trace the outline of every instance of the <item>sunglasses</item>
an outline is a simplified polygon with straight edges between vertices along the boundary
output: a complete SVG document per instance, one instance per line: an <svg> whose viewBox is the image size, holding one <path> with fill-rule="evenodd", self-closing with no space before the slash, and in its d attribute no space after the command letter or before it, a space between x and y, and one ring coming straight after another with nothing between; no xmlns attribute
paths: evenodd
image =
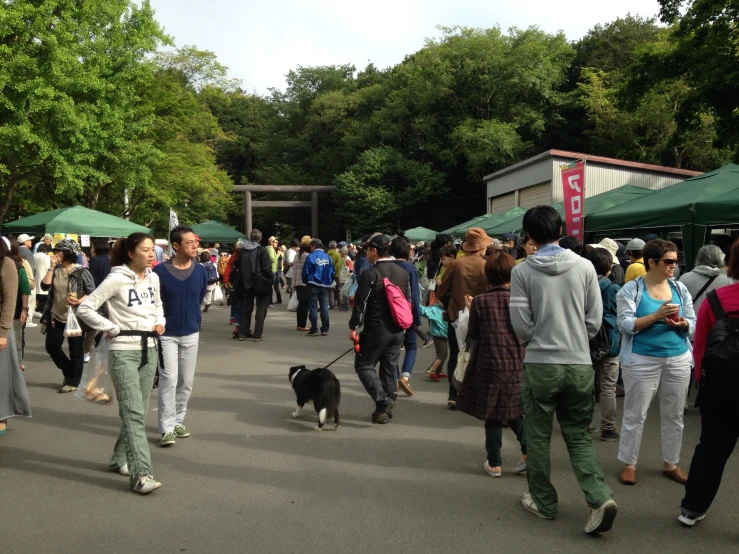
<svg viewBox="0 0 739 554"><path fill-rule="evenodd" d="M674 266L678 263L678 260L676 259L660 259L659 261L664 263L665 265Z"/></svg>

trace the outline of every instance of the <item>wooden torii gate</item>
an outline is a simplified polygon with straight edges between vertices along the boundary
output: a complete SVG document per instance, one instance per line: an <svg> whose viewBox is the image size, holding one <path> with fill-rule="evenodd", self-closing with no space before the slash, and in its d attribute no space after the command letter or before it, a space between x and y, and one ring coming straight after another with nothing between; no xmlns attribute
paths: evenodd
<svg viewBox="0 0 739 554"><path fill-rule="evenodd" d="M253 227L252 207L311 208L311 237L318 237L318 193L325 192L334 192L335 186L287 185L234 185L233 192L244 194L244 210L245 234L248 236ZM252 193L306 193L311 192L311 201L252 201Z"/></svg>

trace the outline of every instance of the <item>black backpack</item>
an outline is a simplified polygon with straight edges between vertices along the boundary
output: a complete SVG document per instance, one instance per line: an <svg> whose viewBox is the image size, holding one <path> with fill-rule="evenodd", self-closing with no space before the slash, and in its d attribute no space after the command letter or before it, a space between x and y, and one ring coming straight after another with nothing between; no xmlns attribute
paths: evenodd
<svg viewBox="0 0 739 554"><path fill-rule="evenodd" d="M728 319L715 290L708 293L706 297L716 318L716 323L708 334L705 353L703 354L701 376L699 387L699 402L702 409L709 409L731 419L739 418L739 401L737 401L737 388L739 384L739 318L729 318Z"/></svg>
<svg viewBox="0 0 739 554"><path fill-rule="evenodd" d="M610 325L604 320L602 320L602 324L596 336L589 341L589 346L591 358L593 364L600 362L610 357L611 346L610 341ZM610 283L603 292L604 292L613 285Z"/></svg>
<svg viewBox="0 0 739 554"><path fill-rule="evenodd" d="M241 257L244 253L243 249L237 252L234 256L235 258L232 263L229 275L229 282L236 293L244 293L244 286L241 268Z"/></svg>

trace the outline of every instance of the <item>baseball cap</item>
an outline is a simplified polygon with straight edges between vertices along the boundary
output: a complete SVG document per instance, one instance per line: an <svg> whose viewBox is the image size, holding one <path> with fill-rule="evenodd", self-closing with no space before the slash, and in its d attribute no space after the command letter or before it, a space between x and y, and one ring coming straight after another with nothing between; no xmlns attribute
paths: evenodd
<svg viewBox="0 0 739 554"><path fill-rule="evenodd" d="M516 241L518 237L519 236L514 233L506 233L502 236L501 240L506 242L511 241Z"/></svg>
<svg viewBox="0 0 739 554"><path fill-rule="evenodd" d="M643 249L646 243L642 240L637 238L638 239L633 239L627 243L626 250L629 251L639 251Z"/></svg>
<svg viewBox="0 0 739 554"><path fill-rule="evenodd" d="M21 234L18 238L18 242L21 244L34 239L34 236L30 236L27 234Z"/></svg>
<svg viewBox="0 0 739 554"><path fill-rule="evenodd" d="M338 243L338 247L340 248L347 247L347 242L343 241L342 241Z"/></svg>
<svg viewBox="0 0 739 554"><path fill-rule="evenodd" d="M269 238L267 242L269 243L279 240L276 237L273 236L269 237Z"/></svg>
<svg viewBox="0 0 739 554"><path fill-rule="evenodd" d="M376 232L370 236L367 240L362 242L360 246L365 249L371 246L377 248L385 248L391 243L384 234L380 232Z"/></svg>

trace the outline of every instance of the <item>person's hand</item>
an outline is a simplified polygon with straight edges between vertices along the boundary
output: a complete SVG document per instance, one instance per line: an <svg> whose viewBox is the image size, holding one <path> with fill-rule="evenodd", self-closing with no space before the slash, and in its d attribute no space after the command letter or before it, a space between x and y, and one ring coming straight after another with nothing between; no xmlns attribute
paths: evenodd
<svg viewBox="0 0 739 554"><path fill-rule="evenodd" d="M152 329L153 332L161 336L165 331L165 327L162 325L155 325Z"/></svg>
<svg viewBox="0 0 739 554"><path fill-rule="evenodd" d="M672 300L664 302L660 308L653 315L659 320L663 320L668 318L679 310L679 306L673 305L671 306Z"/></svg>
<svg viewBox="0 0 739 554"><path fill-rule="evenodd" d="M356 342L357 331L354 329L350 329L349 334L349 340L353 342Z"/></svg>
<svg viewBox="0 0 739 554"><path fill-rule="evenodd" d="M26 309L22 309L24 310L21 310L20 318L20 322L22 327L26 325L28 318L28 310Z"/></svg>
<svg viewBox="0 0 739 554"><path fill-rule="evenodd" d="M473 297L469 295L465 295L464 298L466 307L469 309L471 308L472 300L473 302Z"/></svg>
<svg viewBox="0 0 739 554"><path fill-rule="evenodd" d="M686 320L682 317L681 316L677 322L676 322L668 318L664 320L667 325L674 328L685 329L689 328L689 324L687 320Z"/></svg>
<svg viewBox="0 0 739 554"><path fill-rule="evenodd" d="M0 337L0 351L3 351L7 346L7 338L5 337Z"/></svg>

